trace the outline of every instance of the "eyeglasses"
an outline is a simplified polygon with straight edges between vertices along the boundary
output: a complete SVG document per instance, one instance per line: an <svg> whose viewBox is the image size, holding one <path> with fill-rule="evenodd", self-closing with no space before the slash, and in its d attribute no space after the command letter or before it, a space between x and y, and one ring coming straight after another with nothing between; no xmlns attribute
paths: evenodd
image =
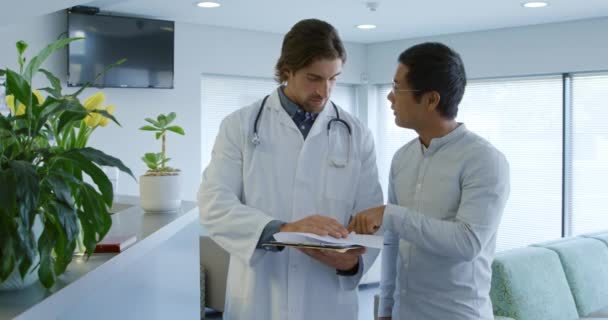
<svg viewBox="0 0 608 320"><path fill-rule="evenodd" d="M398 88L397 83L393 81L391 87L391 91L394 95L395 94L399 92L419 92L422 90L414 89L404 89Z"/></svg>

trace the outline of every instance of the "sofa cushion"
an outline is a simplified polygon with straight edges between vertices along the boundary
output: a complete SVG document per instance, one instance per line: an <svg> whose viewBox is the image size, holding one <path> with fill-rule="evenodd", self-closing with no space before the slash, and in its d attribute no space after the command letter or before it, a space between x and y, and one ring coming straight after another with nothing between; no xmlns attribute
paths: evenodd
<svg viewBox="0 0 608 320"><path fill-rule="evenodd" d="M599 233L595 233L583 235L583 237L585 237L594 238L604 242L608 247L608 232L601 232Z"/></svg>
<svg viewBox="0 0 608 320"><path fill-rule="evenodd" d="M544 247L555 251L558 255L560 259L580 317L588 317L591 313L608 306L608 247L602 242L596 239L578 237L541 245Z"/></svg>
<svg viewBox="0 0 608 320"><path fill-rule="evenodd" d="M604 318L608 319L608 306L605 307L599 310L593 312L588 315L587 316L587 317L598 318Z"/></svg>
<svg viewBox="0 0 608 320"><path fill-rule="evenodd" d="M492 301L495 315L508 317L519 320L541 320L545 319L558 320L567 320L578 319L578 315L574 301L558 256L555 252L545 248L537 247L527 247L501 252L497 254L492 265L492 279L490 296Z"/></svg>

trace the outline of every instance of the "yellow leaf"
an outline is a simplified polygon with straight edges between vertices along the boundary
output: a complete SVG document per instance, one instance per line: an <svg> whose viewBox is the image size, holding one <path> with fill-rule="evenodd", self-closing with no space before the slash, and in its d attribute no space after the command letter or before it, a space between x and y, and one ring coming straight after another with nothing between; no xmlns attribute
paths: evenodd
<svg viewBox="0 0 608 320"><path fill-rule="evenodd" d="M17 116L19 116L25 114L26 110L26 108L24 104L21 103L20 102L16 113L14 114Z"/></svg>
<svg viewBox="0 0 608 320"><path fill-rule="evenodd" d="M113 105L108 105L105 110L110 114L114 114L113 113L115 109L115 106Z"/></svg>
<svg viewBox="0 0 608 320"><path fill-rule="evenodd" d="M97 113L90 113L90 114L86 116L83 120L89 127L94 128L99 125L101 119L104 117Z"/></svg>
<svg viewBox="0 0 608 320"><path fill-rule="evenodd" d="M107 126L109 122L108 118L102 117L103 118L99 121L99 125L103 127L106 127Z"/></svg>
<svg viewBox="0 0 608 320"><path fill-rule="evenodd" d="M101 108L101 106L105 100L105 94L102 93L104 92L98 92L93 95L89 97L84 101L83 105L86 109L90 111L95 110Z"/></svg>
<svg viewBox="0 0 608 320"><path fill-rule="evenodd" d="M35 90L34 89L33 93L37 100L39 105L41 105L44 101L44 100L40 92L41 91Z"/></svg>
<svg viewBox="0 0 608 320"><path fill-rule="evenodd" d="M107 126L109 123L109 119L104 116L102 116L101 121L100 119L99 125L103 127ZM109 113L109 114L113 114L115 107L114 105L108 105L107 107L106 105L105 111Z"/></svg>
<svg viewBox="0 0 608 320"><path fill-rule="evenodd" d="M25 105L20 102L19 102L17 110L15 112L15 100L14 95L7 95L5 99L6 103L8 106L12 114L19 116L25 114L26 109Z"/></svg>
<svg viewBox="0 0 608 320"><path fill-rule="evenodd" d="M15 100L13 95L7 95L5 99L6 103L9 108L12 114L13 113L14 115L15 111L14 100Z"/></svg>

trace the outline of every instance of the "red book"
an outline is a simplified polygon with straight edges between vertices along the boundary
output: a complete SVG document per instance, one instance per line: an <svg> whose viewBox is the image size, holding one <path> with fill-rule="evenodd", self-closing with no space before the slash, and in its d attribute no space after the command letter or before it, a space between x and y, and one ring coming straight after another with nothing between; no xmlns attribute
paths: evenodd
<svg viewBox="0 0 608 320"><path fill-rule="evenodd" d="M136 235L126 235L124 236L106 236L102 241L97 244L95 248L94 253L116 253L124 251L128 247L136 242Z"/></svg>

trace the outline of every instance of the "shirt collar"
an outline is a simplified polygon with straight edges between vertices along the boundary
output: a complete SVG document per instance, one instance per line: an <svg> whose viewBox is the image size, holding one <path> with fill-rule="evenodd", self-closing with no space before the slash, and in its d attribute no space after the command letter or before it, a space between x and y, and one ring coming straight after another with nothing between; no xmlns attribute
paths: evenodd
<svg viewBox="0 0 608 320"><path fill-rule="evenodd" d="M448 134L444 136L432 139L428 147L422 151L425 154L431 154L435 152L445 145L462 137L467 131L466 127L465 127L464 123L458 123L458 126Z"/></svg>
<svg viewBox="0 0 608 320"><path fill-rule="evenodd" d="M303 113L306 117L307 113L309 118L316 119L318 114L313 113L309 113L304 110L297 104L291 100L285 95L284 90L285 86L279 86L277 90L280 102L283 108L292 119L297 113Z"/></svg>

